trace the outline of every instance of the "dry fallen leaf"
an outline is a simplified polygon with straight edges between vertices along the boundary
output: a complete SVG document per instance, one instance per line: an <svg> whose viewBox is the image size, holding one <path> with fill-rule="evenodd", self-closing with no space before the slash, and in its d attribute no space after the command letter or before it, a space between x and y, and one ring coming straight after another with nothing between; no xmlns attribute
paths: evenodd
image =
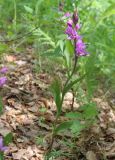
<svg viewBox="0 0 115 160"><path fill-rule="evenodd" d="M92 151L88 151L86 154L86 156L87 160L97 160L95 153Z"/></svg>
<svg viewBox="0 0 115 160"><path fill-rule="evenodd" d="M16 61L16 57L12 55L6 55L5 58L6 61L9 62L15 62Z"/></svg>
<svg viewBox="0 0 115 160"><path fill-rule="evenodd" d="M21 160L22 159L24 154L25 154L27 150L25 149L21 149L19 150L18 151L18 152L12 154L14 160Z"/></svg>

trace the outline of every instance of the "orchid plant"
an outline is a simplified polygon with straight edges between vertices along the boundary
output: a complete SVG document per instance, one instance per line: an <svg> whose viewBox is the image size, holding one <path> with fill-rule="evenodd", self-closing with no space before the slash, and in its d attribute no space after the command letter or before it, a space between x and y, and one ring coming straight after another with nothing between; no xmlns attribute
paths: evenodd
<svg viewBox="0 0 115 160"><path fill-rule="evenodd" d="M76 9L73 14L71 14L68 12L63 16L67 19L66 23L67 27L66 26L65 33L67 37L66 39L71 42L73 48L74 56L74 64L72 70L70 67L67 75L68 75L67 79L63 85L59 79L60 78L56 78L54 82L52 83L51 88L54 98L57 109L57 112L55 120L53 126L51 140L49 147L46 154L46 159L49 159L50 155L56 135L61 131L68 129L72 130L73 133L77 134L86 127L86 122L87 126L91 124L89 123L87 123L88 122L89 118L90 120L95 117L97 113L95 104L88 104L81 107L80 107L82 111L78 112L73 111L73 106L72 108L72 112L68 113L65 115L68 120L64 122L59 124L59 120L62 112L63 102L64 102L64 98L67 92L72 89L74 85L81 81L85 76L85 74L76 79L73 79L73 76L76 71L78 59L83 56L86 56L90 54L86 51L86 45L83 41L83 39L81 35L80 36L79 31L81 27L79 23L78 24L79 19L78 14ZM84 120L85 121L83 124L80 122Z"/></svg>

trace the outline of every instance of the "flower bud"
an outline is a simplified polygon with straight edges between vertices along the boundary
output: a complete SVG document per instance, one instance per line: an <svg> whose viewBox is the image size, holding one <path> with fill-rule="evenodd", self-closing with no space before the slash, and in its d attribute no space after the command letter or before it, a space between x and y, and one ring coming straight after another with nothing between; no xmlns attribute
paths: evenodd
<svg viewBox="0 0 115 160"><path fill-rule="evenodd" d="M73 14L73 23L76 25L78 21L78 14L76 9Z"/></svg>

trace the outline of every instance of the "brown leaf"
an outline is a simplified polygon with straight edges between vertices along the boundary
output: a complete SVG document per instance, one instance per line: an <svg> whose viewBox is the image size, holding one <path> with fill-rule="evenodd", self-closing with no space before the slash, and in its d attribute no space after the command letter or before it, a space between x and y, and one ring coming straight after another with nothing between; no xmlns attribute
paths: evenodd
<svg viewBox="0 0 115 160"><path fill-rule="evenodd" d="M16 57L12 55L6 55L5 58L7 62L12 62L16 61Z"/></svg>
<svg viewBox="0 0 115 160"><path fill-rule="evenodd" d="M95 153L92 151L88 151L86 154L86 156L87 160L97 160Z"/></svg>
<svg viewBox="0 0 115 160"><path fill-rule="evenodd" d="M25 149L19 149L21 150L17 150L19 151L15 153L12 153L13 159L16 160L21 160L22 159L24 154L25 154L27 150Z"/></svg>

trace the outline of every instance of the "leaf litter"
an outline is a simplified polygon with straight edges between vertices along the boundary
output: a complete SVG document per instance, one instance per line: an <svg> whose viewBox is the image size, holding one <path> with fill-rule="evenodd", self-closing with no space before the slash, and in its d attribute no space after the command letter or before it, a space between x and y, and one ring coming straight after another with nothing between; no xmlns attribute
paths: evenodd
<svg viewBox="0 0 115 160"><path fill-rule="evenodd" d="M0 118L0 135L4 135L10 132L14 133L13 134L13 141L10 145L8 150L5 155L5 160L43 160L45 150L47 147L47 142L49 141L52 127L52 123L55 119L56 108L52 95L48 92L48 88L52 80L48 73L37 73L33 72L33 57L31 53L27 54L17 54L4 57L4 63L8 66L10 70L8 74L9 78L9 81L5 88L1 93L3 95L4 107L4 112ZM76 142L76 146L77 150L73 152L74 158L72 159L95 160L100 160L104 157L109 160L115 159L115 112L113 108L106 99L104 99L97 95L93 100L96 102L99 107L100 111L97 124L95 124L88 130L80 136ZM59 134L54 144L54 148L57 150L61 148L70 154L70 149L68 149L66 145L59 143L61 138L63 141L64 136L70 139L73 137L70 134L65 132L63 135ZM65 97L63 108L63 113L67 112L71 105L72 98L72 94L70 91ZM45 136L46 141L45 145L36 144L36 138ZM65 158L62 156L56 160L68 160L73 158ZM79 103L74 103L74 108L79 108ZM63 121L65 119L62 115L59 121ZM103 90L102 93L103 96Z"/></svg>

